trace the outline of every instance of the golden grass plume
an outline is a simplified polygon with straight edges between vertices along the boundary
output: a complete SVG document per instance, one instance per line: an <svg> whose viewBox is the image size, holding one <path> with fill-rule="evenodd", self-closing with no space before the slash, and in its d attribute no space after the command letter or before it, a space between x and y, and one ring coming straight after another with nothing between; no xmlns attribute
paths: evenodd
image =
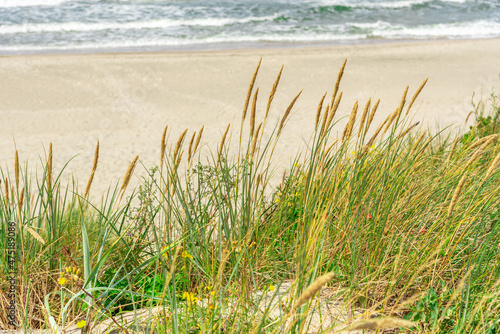
<svg viewBox="0 0 500 334"><path fill-rule="evenodd" d="M368 130L370 127L375 115L379 105L380 101L380 99L378 99L374 106L372 108L369 116L368 119L363 136L366 136L366 134Z"/></svg>
<svg viewBox="0 0 500 334"><path fill-rule="evenodd" d="M312 284L308 286L296 301L291 310L295 310L302 305L314 297L317 292L327 283L335 277L334 273L327 273L317 278Z"/></svg>
<svg viewBox="0 0 500 334"><path fill-rule="evenodd" d="M242 122L245 120L251 96L256 79L262 60L262 58L260 58L260 59L254 73L248 89L247 96L245 101L244 110L243 108Z"/></svg>
<svg viewBox="0 0 500 334"><path fill-rule="evenodd" d="M189 143L188 150L188 163L190 163L192 158L192 150L196 134L196 131L195 131L192 136Z"/></svg>
<svg viewBox="0 0 500 334"><path fill-rule="evenodd" d="M368 114L371 101L371 99L370 97L366 104L361 117L358 133L357 137L359 138L360 136Z"/></svg>
<svg viewBox="0 0 500 334"><path fill-rule="evenodd" d="M278 75L274 83L269 96L266 108L266 111L264 119L267 119L270 108L276 92L282 73L284 67L283 64Z"/></svg>
<svg viewBox="0 0 500 334"><path fill-rule="evenodd" d="M500 163L500 150L493 160L491 164L486 173L486 178L487 178L493 173Z"/></svg>
<svg viewBox="0 0 500 334"><path fill-rule="evenodd" d="M95 151L93 165L91 173L89 178L84 192L84 196L85 198L88 196L94 177L97 167L98 163L99 153L99 141L97 141L97 143Z"/></svg>
<svg viewBox="0 0 500 334"><path fill-rule="evenodd" d="M350 118L349 121L346 126L343 133L343 140L346 139L348 140L351 136L354 125L356 118L358 107L358 101L356 101L351 112Z"/></svg>
<svg viewBox="0 0 500 334"><path fill-rule="evenodd" d="M326 124L326 130L329 129L340 103L343 94L342 90L338 95L334 105L333 106L330 110L328 117L328 120Z"/></svg>
<svg viewBox="0 0 500 334"><path fill-rule="evenodd" d="M195 146L194 144L193 154L196 153L197 150L201 140L204 128L204 126L203 125L200 129L200 130L196 139Z"/></svg>
<svg viewBox="0 0 500 334"><path fill-rule="evenodd" d="M161 140L160 149L160 166L163 167L163 163L166 149L166 137L168 126L167 124L164 129Z"/></svg>
<svg viewBox="0 0 500 334"><path fill-rule="evenodd" d="M139 157L139 155L137 155L131 162L129 165L124 178L121 186L120 191L125 191L129 183L134 170Z"/></svg>
<svg viewBox="0 0 500 334"><path fill-rule="evenodd" d="M382 329L405 328L409 328L417 326L417 324L410 321L399 318L387 317L388 318L371 319L358 322L342 330L343 331L368 330L373 330L377 331Z"/></svg>
<svg viewBox="0 0 500 334"><path fill-rule="evenodd" d="M250 137L252 137L254 133L255 126L256 108L257 101L259 89L257 86L257 89L256 89L252 103L251 113L250 122Z"/></svg>
<svg viewBox="0 0 500 334"><path fill-rule="evenodd" d="M24 229L28 232L37 240L44 245L45 245L46 242L44 240L36 231L29 227L25 225L23 225Z"/></svg>
<svg viewBox="0 0 500 334"><path fill-rule="evenodd" d="M279 136L284 126L284 124L292 109L295 103L301 94L302 93L302 89L295 97L289 105L286 110L282 118L278 129L277 136Z"/></svg>
<svg viewBox="0 0 500 334"><path fill-rule="evenodd" d="M409 105L408 106L405 116L407 116L412 106L419 95L423 89L428 80L428 78L426 78L421 84L418 88L414 95L413 96L411 101Z"/></svg>
<svg viewBox="0 0 500 334"><path fill-rule="evenodd" d="M462 190L468 175L468 174L469 173L465 172L455 189L452 199L448 208L447 215L448 218L450 218L453 212L455 206L457 202Z"/></svg>
<svg viewBox="0 0 500 334"><path fill-rule="evenodd" d="M339 87L342 77L344 73L345 67L347 62L347 58L346 58L343 63L339 71L336 82L334 88L330 105L333 109L334 102L339 89Z"/></svg>
<svg viewBox="0 0 500 334"><path fill-rule="evenodd" d="M317 130L321 116L321 114L325 97L326 97L327 93L325 93L322 97L318 105L315 122L315 130ZM327 108L327 112L328 114L328 110Z"/></svg>

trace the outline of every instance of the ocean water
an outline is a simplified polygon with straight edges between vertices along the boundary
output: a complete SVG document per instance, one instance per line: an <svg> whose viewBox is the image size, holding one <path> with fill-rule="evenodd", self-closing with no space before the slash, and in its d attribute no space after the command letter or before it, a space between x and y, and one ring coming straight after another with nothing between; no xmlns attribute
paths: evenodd
<svg viewBox="0 0 500 334"><path fill-rule="evenodd" d="M500 37L500 0L0 0L0 54L63 52L89 52L151 50L197 50L260 47L273 47L377 42L387 40L454 39Z"/></svg>

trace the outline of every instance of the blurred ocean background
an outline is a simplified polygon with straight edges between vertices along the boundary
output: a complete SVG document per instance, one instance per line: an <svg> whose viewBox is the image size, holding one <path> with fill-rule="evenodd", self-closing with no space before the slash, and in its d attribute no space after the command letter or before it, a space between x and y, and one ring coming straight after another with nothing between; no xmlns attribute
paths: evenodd
<svg viewBox="0 0 500 334"><path fill-rule="evenodd" d="M276 47L364 43L394 40L452 39L500 37L500 0L33 0L0 0L0 54L18 54L56 52L84 52L229 49L255 47Z"/></svg>

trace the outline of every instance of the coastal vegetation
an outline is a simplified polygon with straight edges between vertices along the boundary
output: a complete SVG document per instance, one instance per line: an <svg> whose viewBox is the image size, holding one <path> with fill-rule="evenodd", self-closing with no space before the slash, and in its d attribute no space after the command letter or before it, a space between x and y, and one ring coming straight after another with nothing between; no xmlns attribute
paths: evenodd
<svg viewBox="0 0 500 334"><path fill-rule="evenodd" d="M476 120L466 134L451 131L432 133L411 120L416 100L426 81L411 94L407 86L398 105L380 125L374 122L380 101L358 101L347 119L337 117L343 96L340 89L345 63L341 67L333 91L320 99L308 149L292 161L276 188L270 185L277 178L273 155L300 93L291 100L277 124L270 124L268 115L279 84L282 68L268 94L266 110L257 110L257 102L264 92L254 87L260 62L250 83L240 124L229 124L211 155L201 155L203 128L193 132L185 131L170 145L166 139L175 132L166 128L159 140L159 158L157 166L147 166L148 175L130 196L125 195L134 169L139 168L138 156L131 162L122 181L96 201L90 196L94 175L99 167L99 143L82 192L76 179L66 186L54 172L52 146L42 164L43 176L36 176L31 165L20 166L17 151L11 168L1 168L0 221L0 309L7 310L14 299L16 327L9 323L8 313L0 313L0 329L47 329L60 333L69 328L80 328L85 332L95 332L102 322L123 332L192 333L332 333L343 329L400 333L498 333L500 329L500 125L500 104L493 93L491 110L480 103L470 115ZM343 126L342 135L336 136L332 129ZM131 321L125 321L124 315L135 314Z"/></svg>

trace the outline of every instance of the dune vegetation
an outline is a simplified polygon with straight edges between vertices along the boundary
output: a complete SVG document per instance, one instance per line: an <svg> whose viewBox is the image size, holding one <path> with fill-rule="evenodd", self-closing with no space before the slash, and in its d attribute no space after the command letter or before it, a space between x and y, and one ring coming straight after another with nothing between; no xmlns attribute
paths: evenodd
<svg viewBox="0 0 500 334"><path fill-rule="evenodd" d="M411 95L407 86L399 104L381 124L373 124L379 101L356 102L341 136L335 138L332 129L340 121L336 113L343 97L340 88L345 62L331 93L320 100L308 150L290 164L278 187L272 188L269 181L276 176L273 153L300 93L291 100L277 124L268 124L268 115L281 75L281 70L269 94L266 110L257 110L258 89L254 85L259 66L251 81L240 124L229 124L212 155L201 155L203 128L195 132L184 131L173 146L167 143L168 127L159 141L161 154L157 166L148 167L148 176L131 196L123 196L139 159L133 159L122 182L102 196L100 203L89 198L94 174L99 167L99 149L97 145L94 162L89 161L90 176L83 192L75 182L67 186L61 182L61 174L53 174L52 147L43 163L43 177L34 176L31 165L20 166L17 152L11 168L1 168L0 223L0 308L7 310L14 295L16 327L22 330L45 328L60 333L69 328L81 328L85 332L105 331L99 325L104 323L123 332L194 333L330 333L343 329L399 333L496 333L500 332L500 105L492 94L492 110L478 106L470 115L477 120L466 134L455 131L432 133L411 121L412 107L425 82ZM14 329L6 313L0 312L0 329ZM16 269L9 268L9 247L14 249ZM15 294L11 294L10 272L15 272ZM264 128L273 132L268 139L263 136ZM232 142L231 131L239 137Z"/></svg>

